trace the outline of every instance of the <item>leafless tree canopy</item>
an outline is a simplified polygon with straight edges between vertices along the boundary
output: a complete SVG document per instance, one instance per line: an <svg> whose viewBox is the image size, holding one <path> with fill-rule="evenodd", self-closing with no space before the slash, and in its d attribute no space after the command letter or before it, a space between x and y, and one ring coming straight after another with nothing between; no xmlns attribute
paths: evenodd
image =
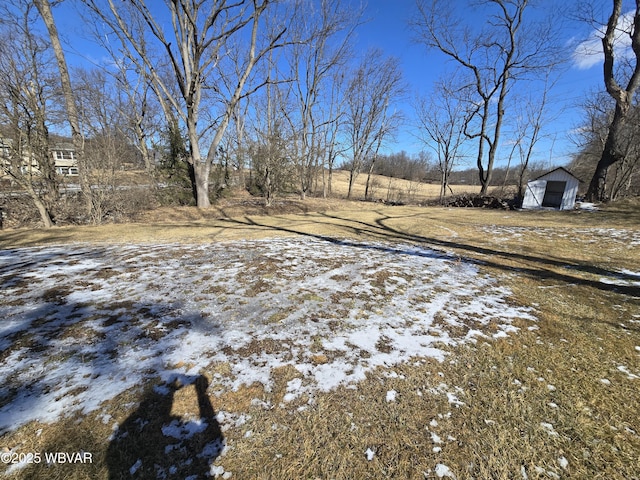
<svg viewBox="0 0 640 480"><path fill-rule="evenodd" d="M508 98L514 83L523 81L548 69L559 62L556 44L558 28L549 18L541 21L530 21L528 13L534 8L528 0L486 0L475 4L482 7L482 15L490 15L480 28L464 24L456 9L457 3L440 0L417 0L418 13L412 23L417 39L427 47L441 52L461 69L461 82L458 89L471 88L473 93L469 100L470 121L466 123L465 135L477 141L477 165L482 194L486 193L491 181L492 172L502 133L502 129L509 106Z"/></svg>

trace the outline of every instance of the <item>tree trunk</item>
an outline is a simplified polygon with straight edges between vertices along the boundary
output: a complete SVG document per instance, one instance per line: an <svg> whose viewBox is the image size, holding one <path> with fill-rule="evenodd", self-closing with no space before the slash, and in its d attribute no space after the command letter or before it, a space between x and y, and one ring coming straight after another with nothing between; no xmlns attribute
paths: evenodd
<svg viewBox="0 0 640 480"><path fill-rule="evenodd" d="M606 32L602 39L604 58L603 70L605 87L610 96L616 101L616 106L603 151L589 186L586 197L590 201L608 201L606 189L606 178L609 167L620 160L624 159L625 155L620 150L622 130L627 121L627 117L633 101L633 96L640 83L640 0L636 0L636 4L633 27L631 33L631 47L634 53L635 61L633 72L628 81L626 88L622 88L615 79L615 54L614 47L618 23L622 10L622 0L614 0L612 14L608 20Z"/></svg>
<svg viewBox="0 0 640 480"><path fill-rule="evenodd" d="M487 120L489 113L489 99L484 99L483 112L479 137L479 141L477 159L478 176L481 187L480 194L482 195L486 195L488 187L488 172L485 172L483 163L484 149L484 143L486 138Z"/></svg>
<svg viewBox="0 0 640 480"><path fill-rule="evenodd" d="M53 223L50 212L43 201L37 193L30 186L27 191L38 211L43 222L45 228L53 228Z"/></svg>
<svg viewBox="0 0 640 480"><path fill-rule="evenodd" d="M349 182L348 187L347 199L350 199L351 197L353 184L355 180L356 175L357 175L354 169L353 168L350 172Z"/></svg>
<svg viewBox="0 0 640 480"><path fill-rule="evenodd" d="M369 196L370 184L371 176L374 168L375 162L375 157L374 157L369 168L366 182L365 193L365 200L370 200Z"/></svg>
<svg viewBox="0 0 640 480"><path fill-rule="evenodd" d="M589 201L607 201L608 197L606 189L606 179L609 167L620 160L622 157L616 154L614 150L606 146L597 165L595 172L592 178L585 198Z"/></svg>
<svg viewBox="0 0 640 480"><path fill-rule="evenodd" d="M93 209L92 193L84 156L84 143L81 132L79 117L75 101L68 68L51 9L51 6L48 0L35 0L35 4L47 28L50 39L58 65L61 81L62 92L64 96L66 105L68 121L71 128L72 139L77 160L80 180L81 191L85 201L87 212L90 216Z"/></svg>
<svg viewBox="0 0 640 480"><path fill-rule="evenodd" d="M618 102L616 106L613 119L607 136L602 154L590 183L586 196L587 201L607 201L608 199L606 188L606 179L609 167L625 157L616 149L619 144L618 137L622 129L625 118L626 118L625 111Z"/></svg>
<svg viewBox="0 0 640 480"><path fill-rule="evenodd" d="M207 164L197 164L194 169L195 177L196 199L198 209L199 208L209 208L211 205L209 197L209 171Z"/></svg>
<svg viewBox="0 0 640 480"><path fill-rule="evenodd" d="M41 218L43 222L45 228L53 228L53 222L49 213L42 201L37 197L37 196L33 198L34 203L38 210Z"/></svg>
<svg viewBox="0 0 640 480"><path fill-rule="evenodd" d="M197 205L198 195L196 185L196 176L195 169L192 162L187 162L187 169L191 187L191 191L193 198Z"/></svg>

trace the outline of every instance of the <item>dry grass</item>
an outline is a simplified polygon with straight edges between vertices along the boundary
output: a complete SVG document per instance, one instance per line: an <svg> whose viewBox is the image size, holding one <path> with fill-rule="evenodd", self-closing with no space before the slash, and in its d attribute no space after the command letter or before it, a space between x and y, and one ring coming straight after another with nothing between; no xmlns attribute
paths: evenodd
<svg viewBox="0 0 640 480"><path fill-rule="evenodd" d="M269 216L237 213L242 207L229 205L226 212L166 208L145 223L78 228L58 228L48 231L1 231L0 247L71 242L205 242L287 235L303 235L414 243L451 251L497 277L514 292L516 302L535 307L538 330L523 322L519 335L452 348L445 363L421 359L388 371L377 371L355 389L343 388L318 396L315 404L298 411L305 399L279 407L288 381L299 373L289 368L277 373L276 387L268 393L258 385L209 397L214 409L248 415L244 424L224 432L229 450L215 462L239 479L360 478L436 478L436 465L447 465L458 479L540 478L611 479L640 479L640 380L630 378L616 368L624 364L631 372L640 373L640 287L617 287L600 282L601 278L623 269L640 272L640 256L627 237L615 237L619 228L640 237L640 209L632 201L600 212L513 212L388 206L316 199L302 207L295 202L287 208L301 213L282 212ZM89 465L40 466L23 470L18 478L79 479L111 478L109 472L129 473L114 467L108 440L113 420L121 424L136 410L138 400L153 398L148 414L168 408L175 415L196 410L197 392L192 388L178 389L169 408L151 394L151 384L142 392L125 393L105 405L112 420L105 423L101 414L67 419L53 425L29 424L0 439L0 447L19 447L21 451L92 451L94 462ZM144 449L167 441L160 435L142 438L118 461L130 466ZM458 386L461 406L452 405L440 385ZM202 472L199 465L167 478L181 478ZM203 374L209 379L229 366L213 365ZM396 402L387 402L385 396L391 388L397 392ZM376 453L370 462L364 454L368 448ZM264 409L256 398L276 407Z"/></svg>
<svg viewBox="0 0 640 480"><path fill-rule="evenodd" d="M424 183L376 175L372 175L370 185L370 198L375 200L396 203L420 203L437 200L440 194L440 185ZM337 171L333 173L332 190L335 195L346 197L348 191L349 171ZM363 173L356 177L352 190L352 199L364 199L367 175ZM480 187L467 185L452 185L446 194L478 193Z"/></svg>

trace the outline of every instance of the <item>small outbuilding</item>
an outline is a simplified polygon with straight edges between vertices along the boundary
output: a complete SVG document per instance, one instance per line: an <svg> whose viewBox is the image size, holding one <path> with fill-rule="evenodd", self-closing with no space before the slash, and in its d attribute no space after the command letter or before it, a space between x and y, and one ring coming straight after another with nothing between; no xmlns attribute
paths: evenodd
<svg viewBox="0 0 640 480"><path fill-rule="evenodd" d="M574 208L580 180L563 167L559 167L539 177L528 182L523 199L522 208L527 209L552 208L562 210L568 210Z"/></svg>

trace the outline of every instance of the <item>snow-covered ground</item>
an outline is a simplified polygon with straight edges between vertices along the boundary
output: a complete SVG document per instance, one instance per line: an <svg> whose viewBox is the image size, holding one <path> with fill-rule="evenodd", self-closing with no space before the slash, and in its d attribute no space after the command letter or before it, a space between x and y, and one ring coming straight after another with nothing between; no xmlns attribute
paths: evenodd
<svg viewBox="0 0 640 480"><path fill-rule="evenodd" d="M547 240L556 238L561 239L570 239L577 244L584 244L586 249L590 245L606 244L624 251L635 252L640 244L640 231L628 229L604 228L568 228L562 229L547 227L508 227L492 225L480 226L480 230L490 235L494 242L508 244L526 238L543 238ZM640 286L640 272L624 269L607 272L607 276L599 278L601 282L612 285L627 286ZM568 270L575 268L571 265L565 265Z"/></svg>
<svg viewBox="0 0 640 480"><path fill-rule="evenodd" d="M530 237L539 237L547 239L561 238L562 239L570 239L574 242L584 244L597 244L605 242L610 245L618 246L626 248L630 250L635 249L640 245L640 231L631 229L609 228L594 228L574 227L560 228L554 227L524 226L508 226L486 225L479 228L480 230L488 234L498 242L507 243L519 238Z"/></svg>
<svg viewBox="0 0 640 480"><path fill-rule="evenodd" d="M291 364L300 374L288 383L284 402L313 401L314 394L343 385L353 388L378 366L392 366L415 357L444 358L443 346L474 340L483 335L501 337L517 329L511 325L515 317L535 320L529 309L509 305L509 291L492 278L479 272L475 266L446 254L413 246L330 241L308 238L288 238L199 245L70 245L0 250L0 435L30 421L53 422L67 414L97 411L102 403L131 388L158 377L169 383L177 375L197 375L215 363L229 366L213 376L211 387L215 394L260 382L268 391L273 385L272 369Z"/></svg>

